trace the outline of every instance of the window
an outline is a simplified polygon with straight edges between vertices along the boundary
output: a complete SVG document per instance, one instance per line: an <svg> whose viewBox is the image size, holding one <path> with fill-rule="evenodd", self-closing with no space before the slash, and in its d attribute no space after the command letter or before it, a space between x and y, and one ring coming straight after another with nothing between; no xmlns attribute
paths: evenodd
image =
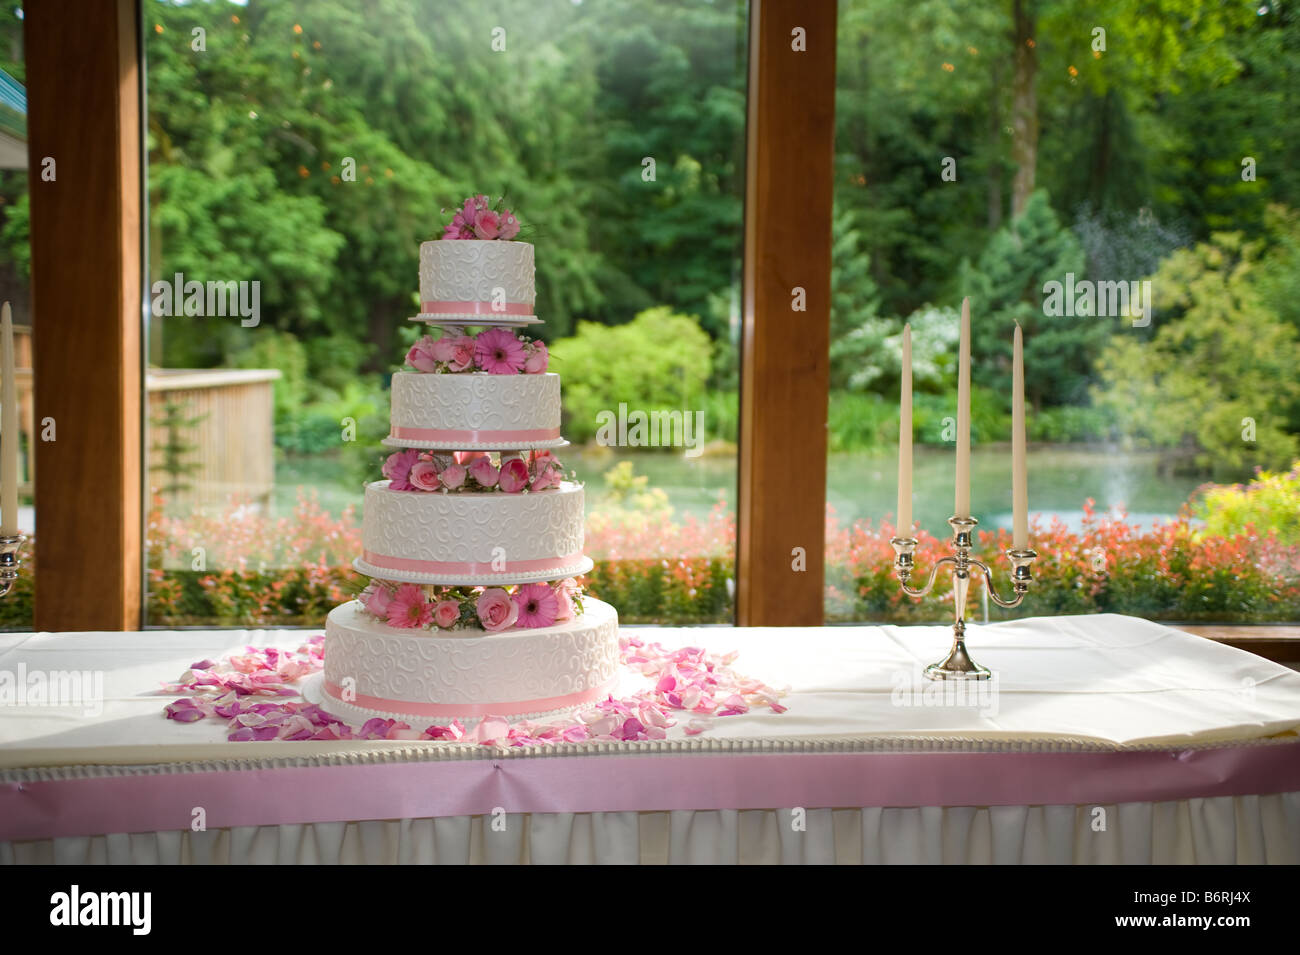
<svg viewBox="0 0 1300 955"><path fill-rule="evenodd" d="M27 223L28 157L26 138L26 99L21 6L11 4L0 10L0 303L10 303L14 324L20 453L18 530L29 537L20 553L23 563L20 575L0 602L0 630L28 630L32 629L34 585L32 562L35 546L31 450L35 424L32 385L32 354L30 276L30 252Z"/></svg>
<svg viewBox="0 0 1300 955"><path fill-rule="evenodd" d="M1170 21L1143 7L1122 7L1102 18L1088 3L962 5L841 0L839 25L830 439L827 610L829 620L939 620L952 612L940 599L902 599L892 572L901 328L910 322L914 339L915 517L922 529L919 570L946 551L953 495L957 313L963 295L973 302L972 509L1005 595L1010 519L1010 349L1015 322L1024 328L1030 448L1029 479L1035 583L1019 614L1111 611L1169 620L1267 621L1300 619L1300 378L1300 295L1300 176L1289 159L1300 144L1300 122L1286 104L1298 91L1294 59L1300 20L1289 6L1194 3Z"/></svg>
<svg viewBox="0 0 1300 955"><path fill-rule="evenodd" d="M598 561L588 585L630 621L720 622L732 619L738 312L743 203L746 7L735 0L464 3L394 2L360 10L351 3L152 3L144 7L147 66L150 322L148 383L150 482L147 621L149 625L312 625L364 583L349 567L360 548L361 483L379 478L388 426L388 379L413 341L419 242L439 236L453 206L477 191L503 196L534 235L540 330L563 382L565 449L560 458L587 484L587 553ZM190 281L230 290L225 314L187 314L183 301ZM675 413L657 448L637 446L636 417Z"/></svg>

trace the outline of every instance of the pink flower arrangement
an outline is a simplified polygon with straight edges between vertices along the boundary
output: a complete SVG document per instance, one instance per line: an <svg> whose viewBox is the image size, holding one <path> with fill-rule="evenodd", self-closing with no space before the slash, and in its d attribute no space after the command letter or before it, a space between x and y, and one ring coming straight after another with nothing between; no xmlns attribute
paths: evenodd
<svg viewBox="0 0 1300 955"><path fill-rule="evenodd" d="M444 229L443 239L464 240L509 240L515 238L520 230L520 224L516 216L509 210L502 207L503 197L499 198L494 206L487 195L480 194L467 198Z"/></svg>
<svg viewBox="0 0 1300 955"><path fill-rule="evenodd" d="M543 627L578 616L582 609L582 595L576 581L570 578L553 583L539 583L497 588L405 584L372 581L357 598L365 612L391 626L406 629L459 629L476 618L485 631L498 632L506 629Z"/></svg>
<svg viewBox="0 0 1300 955"><path fill-rule="evenodd" d="M436 491L521 493L525 491L540 491L561 486L564 470L550 450L533 451L527 460L511 452L501 452L501 466L496 465L488 452L444 452L408 449L388 455L381 472L390 480L389 490L428 492Z"/></svg>
<svg viewBox="0 0 1300 955"><path fill-rule="evenodd" d="M478 371L494 374L543 374L549 365L549 352L546 345L505 328L493 327L470 336L458 328L446 327L440 338L425 335L408 350L405 361L407 366L422 373L457 373Z"/></svg>
<svg viewBox="0 0 1300 955"><path fill-rule="evenodd" d="M503 588L488 588L480 594L476 603L476 611L481 624L484 629L491 632L499 632L507 629L515 624L519 614L518 606Z"/></svg>

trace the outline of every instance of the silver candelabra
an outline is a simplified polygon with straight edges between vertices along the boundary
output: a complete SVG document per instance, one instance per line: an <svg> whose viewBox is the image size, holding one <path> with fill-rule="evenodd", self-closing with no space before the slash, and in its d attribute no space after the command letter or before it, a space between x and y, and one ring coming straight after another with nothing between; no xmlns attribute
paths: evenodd
<svg viewBox="0 0 1300 955"><path fill-rule="evenodd" d="M954 604L953 645L947 656L941 661L927 666L924 671L926 677L933 680L984 680L991 676L990 670L975 663L970 657L965 646L965 608L972 570L978 570L982 574L988 596L1001 607L1014 608L1021 603L1032 580L1031 566L1037 555L1034 550L1012 548L1006 552L1012 566L1013 597L1006 601L998 595L992 584L992 571L984 562L971 557L973 532L979 521L973 518L953 516L947 521L953 529L952 546L955 556L941 557L931 569L928 580L923 588L915 589L909 586L914 567L914 560L918 539L914 537L894 537L890 542L896 554L894 566L903 591L906 595L918 599L929 594L935 583L939 569L946 564L952 564Z"/></svg>
<svg viewBox="0 0 1300 955"><path fill-rule="evenodd" d="M0 536L0 597L7 595L18 577L18 570L19 562L18 551L25 539L24 535L19 534L11 536Z"/></svg>

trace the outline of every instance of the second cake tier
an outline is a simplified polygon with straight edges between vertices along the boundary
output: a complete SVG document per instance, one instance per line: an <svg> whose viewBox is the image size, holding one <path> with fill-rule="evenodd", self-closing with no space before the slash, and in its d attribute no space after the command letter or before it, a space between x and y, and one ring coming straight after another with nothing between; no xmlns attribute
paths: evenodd
<svg viewBox="0 0 1300 955"><path fill-rule="evenodd" d="M391 447L464 450L520 450L558 447L566 443L560 436L561 416L560 376L550 373L533 375L439 374L400 372L393 375L391 394L391 431L383 443Z"/></svg>
<svg viewBox="0 0 1300 955"><path fill-rule="evenodd" d="M491 585L552 580L587 573L593 562L583 555L584 494L582 485L565 481L557 488L531 493L452 493L390 490L388 480L366 486L362 527L363 555L354 562L355 569L366 576L398 581L440 584Z"/></svg>

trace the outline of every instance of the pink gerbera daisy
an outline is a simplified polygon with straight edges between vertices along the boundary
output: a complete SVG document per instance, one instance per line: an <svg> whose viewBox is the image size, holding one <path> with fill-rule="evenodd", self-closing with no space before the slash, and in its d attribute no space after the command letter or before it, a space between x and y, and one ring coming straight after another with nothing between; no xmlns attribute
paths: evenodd
<svg viewBox="0 0 1300 955"><path fill-rule="evenodd" d="M390 626L401 628L425 628L433 619L433 607L426 598L421 588L414 584L406 583L398 587L387 607L387 621Z"/></svg>
<svg viewBox="0 0 1300 955"><path fill-rule="evenodd" d="M559 603L553 590L546 583L520 585L512 597L518 609L517 627L524 628L546 627L555 623L559 612Z"/></svg>
<svg viewBox="0 0 1300 955"><path fill-rule="evenodd" d="M493 328L481 332L476 338L474 354L475 363L479 369L494 374L517 374L526 364L526 356L524 346L513 332L504 328Z"/></svg>

